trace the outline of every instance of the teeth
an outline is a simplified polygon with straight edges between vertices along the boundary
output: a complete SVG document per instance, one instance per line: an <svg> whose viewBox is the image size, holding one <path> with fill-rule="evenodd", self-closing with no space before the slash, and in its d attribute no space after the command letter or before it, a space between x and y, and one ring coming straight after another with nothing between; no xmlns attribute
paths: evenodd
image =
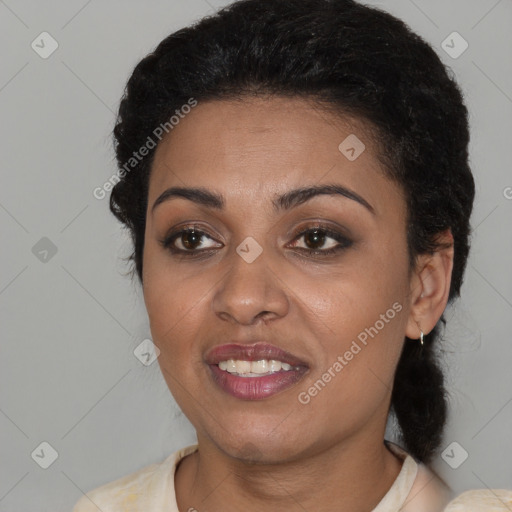
<svg viewBox="0 0 512 512"><path fill-rule="evenodd" d="M263 374L268 372L269 362L266 360L260 360L258 361L252 361L250 364L250 372L258 374ZM237 373L248 373L247 371L243 371L243 366L240 365L246 361L236 361L237 369Z"/></svg>
<svg viewBox="0 0 512 512"><path fill-rule="evenodd" d="M234 370L238 373L247 373L251 372L252 368L252 365L250 361L235 361L235 366L236 370Z"/></svg>
<svg viewBox="0 0 512 512"><path fill-rule="evenodd" d="M275 372L279 371L282 369L283 365L286 365L286 363L281 363L280 361L274 360L270 360L269 363L269 370Z"/></svg>
<svg viewBox="0 0 512 512"><path fill-rule="evenodd" d="M292 370L292 365L276 360L266 360L250 361L229 359L218 363L219 368L232 374L236 374L246 376L258 376L270 374L281 370L288 371Z"/></svg>

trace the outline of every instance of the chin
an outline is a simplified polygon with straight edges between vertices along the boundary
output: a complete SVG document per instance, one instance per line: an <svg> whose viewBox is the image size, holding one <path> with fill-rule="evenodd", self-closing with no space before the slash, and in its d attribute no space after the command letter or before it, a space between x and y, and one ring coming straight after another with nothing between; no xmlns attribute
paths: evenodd
<svg viewBox="0 0 512 512"><path fill-rule="evenodd" d="M293 431L282 431L278 434L270 429L264 429L260 427L256 432L246 428L244 432L230 430L230 435L225 432L220 439L214 439L215 445L228 456L250 464L275 464L292 461L300 457L304 450L304 437L295 435L301 429L296 429Z"/></svg>

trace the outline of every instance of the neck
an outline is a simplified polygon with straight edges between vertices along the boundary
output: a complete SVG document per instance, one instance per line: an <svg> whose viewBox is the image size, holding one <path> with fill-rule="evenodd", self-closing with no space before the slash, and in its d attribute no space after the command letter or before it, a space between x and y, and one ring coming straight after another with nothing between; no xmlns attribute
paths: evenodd
<svg viewBox="0 0 512 512"><path fill-rule="evenodd" d="M370 443L368 437L356 436L296 461L277 464L248 464L233 458L221 451L209 440L198 435L200 450L185 458L176 471L176 490L179 509L215 512L241 510L249 512L265 510L271 512L291 509L304 510L349 512L368 512L375 508L392 485L401 468L402 462L386 448L381 437Z"/></svg>

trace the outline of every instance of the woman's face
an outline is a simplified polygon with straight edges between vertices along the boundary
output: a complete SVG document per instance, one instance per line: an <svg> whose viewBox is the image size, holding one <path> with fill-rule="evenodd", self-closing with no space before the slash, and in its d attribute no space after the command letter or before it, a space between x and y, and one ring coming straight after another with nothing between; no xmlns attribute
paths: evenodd
<svg viewBox="0 0 512 512"><path fill-rule="evenodd" d="M278 98L201 102L158 145L150 178L143 264L143 291L154 342L160 350L159 365L172 394L197 431L199 439L207 440L229 456L270 462L290 460L320 452L348 438L382 440L396 365L401 351L410 310L411 287L406 236L406 205L399 186L385 177L365 126L317 109L303 99ZM299 189L326 187L342 193L294 193ZM203 190L203 195L191 192L160 196L172 188ZM173 235L188 228L196 232Z"/></svg>

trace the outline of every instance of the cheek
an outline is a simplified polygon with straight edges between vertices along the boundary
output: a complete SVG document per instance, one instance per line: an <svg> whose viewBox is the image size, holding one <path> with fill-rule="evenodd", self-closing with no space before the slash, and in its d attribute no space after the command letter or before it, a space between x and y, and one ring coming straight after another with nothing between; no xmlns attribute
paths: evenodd
<svg viewBox="0 0 512 512"><path fill-rule="evenodd" d="M302 280L301 297L309 307L305 309L322 329L323 338L317 338L321 343L323 353L309 380L309 386L321 379L330 382L317 405L322 409L328 406L329 401L338 405L328 413L336 417L345 408L374 410L390 392L393 382L395 370L403 343L407 319L408 261L406 251L388 249L376 253L368 252L349 265L346 272L333 273L330 279L314 280ZM336 378L325 373L330 371Z"/></svg>
<svg viewBox="0 0 512 512"><path fill-rule="evenodd" d="M322 324L329 322L322 332L327 335L317 338L321 345L315 366L306 382L300 388L302 403L306 400L310 400L308 407L318 415L333 431L338 432L342 424L348 429L357 429L378 411L384 411L392 389L396 365L398 361L402 345L405 325L405 309L401 302L397 300L398 292L385 295L378 293L368 295L362 292L364 288L359 280L352 294L340 293L340 289L334 290L331 297L327 298L322 309L323 319Z"/></svg>
<svg viewBox="0 0 512 512"><path fill-rule="evenodd" d="M361 252L353 257L351 261L337 271L331 271L328 275L304 276L295 280L293 288L297 293L319 323L324 325L332 335L339 335L344 339L350 336L357 336L358 333L371 326L391 309L390 313L385 318L387 332L392 324L396 330L403 326L402 319L403 315L398 315L396 309L404 310L408 289L407 259L397 255L387 255L382 252L375 254ZM400 307L391 308L397 302Z"/></svg>
<svg viewBox="0 0 512 512"><path fill-rule="evenodd" d="M199 327L205 314L202 308L205 303L200 301L205 292L197 287L197 283L189 285L176 277L176 273L161 268L161 272L156 272L144 282L144 297L148 314L152 339L160 351L158 362L162 374L171 393L188 418L195 417L194 400L190 401L190 396L201 396L200 377L204 371L201 355L197 348L196 340L200 339Z"/></svg>
<svg viewBox="0 0 512 512"><path fill-rule="evenodd" d="M145 250L144 267L144 284L143 289L145 306L148 314L153 341L160 349L162 358L175 360L174 355L180 350L186 350L190 343L179 343L179 341L194 334L190 329L195 325L199 325L198 317L202 303L201 299L204 292L193 279L189 280L184 280L175 266L172 268L166 255L157 249L148 246Z"/></svg>

